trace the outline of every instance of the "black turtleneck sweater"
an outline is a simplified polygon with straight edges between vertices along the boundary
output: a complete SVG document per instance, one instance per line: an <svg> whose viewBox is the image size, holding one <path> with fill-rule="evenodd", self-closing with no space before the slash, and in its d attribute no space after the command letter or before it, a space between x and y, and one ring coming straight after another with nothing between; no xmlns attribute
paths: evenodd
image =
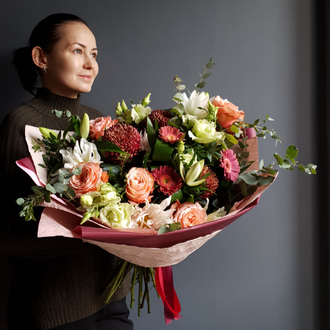
<svg viewBox="0 0 330 330"><path fill-rule="evenodd" d="M16 160L29 156L25 138L25 125L47 128L57 130L65 129L68 125L68 119L57 118L50 110L70 110L73 115L78 115L81 119L85 112L92 119L103 115L98 111L80 104L80 97L73 99L53 94L45 89L39 89L35 98L21 105L6 116L0 127L0 166L2 177L1 201L0 238L0 253L11 255L11 261L13 269L13 276L8 310L11 322L17 323L17 328L28 328L29 319L37 325L38 329L44 330L81 319L93 314L104 307L104 297L100 293L117 259L116 257L95 246L85 243L78 239L71 239L62 237L44 238L37 238L37 223L33 221L25 222L23 218L17 217L20 209L15 202L18 197L23 197L31 193L32 180L15 164ZM122 287L117 290L111 301L121 299L128 293L130 285L128 277Z"/></svg>

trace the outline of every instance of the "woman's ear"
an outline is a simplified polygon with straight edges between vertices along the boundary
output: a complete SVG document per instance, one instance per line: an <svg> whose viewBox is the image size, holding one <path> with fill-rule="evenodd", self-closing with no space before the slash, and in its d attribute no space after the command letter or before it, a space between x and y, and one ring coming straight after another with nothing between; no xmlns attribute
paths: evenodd
<svg viewBox="0 0 330 330"><path fill-rule="evenodd" d="M41 69L44 70L48 69L47 68L47 61L44 52L41 47L37 46L32 49L32 59L35 65Z"/></svg>

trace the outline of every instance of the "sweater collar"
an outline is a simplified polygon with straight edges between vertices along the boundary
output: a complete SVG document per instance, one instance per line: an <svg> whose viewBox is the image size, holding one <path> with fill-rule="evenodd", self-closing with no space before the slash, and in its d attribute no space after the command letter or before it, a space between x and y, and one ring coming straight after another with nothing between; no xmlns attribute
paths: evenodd
<svg viewBox="0 0 330 330"><path fill-rule="evenodd" d="M36 96L43 105L47 107L61 111L69 110L73 115L76 115L80 106L80 95L79 93L77 98L70 98L54 94L48 90L44 88L39 88L38 87Z"/></svg>

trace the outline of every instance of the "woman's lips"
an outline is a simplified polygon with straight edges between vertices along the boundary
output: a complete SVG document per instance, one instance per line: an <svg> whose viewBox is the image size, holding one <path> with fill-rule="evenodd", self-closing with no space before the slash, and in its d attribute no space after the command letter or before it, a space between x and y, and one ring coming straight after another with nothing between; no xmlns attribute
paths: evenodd
<svg viewBox="0 0 330 330"><path fill-rule="evenodd" d="M92 76L90 75L80 75L78 76L86 80L91 80L92 78Z"/></svg>

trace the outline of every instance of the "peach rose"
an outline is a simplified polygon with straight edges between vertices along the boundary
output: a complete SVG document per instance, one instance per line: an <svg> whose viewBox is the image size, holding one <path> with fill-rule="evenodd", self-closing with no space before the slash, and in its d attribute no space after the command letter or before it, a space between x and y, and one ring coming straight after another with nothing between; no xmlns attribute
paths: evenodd
<svg viewBox="0 0 330 330"><path fill-rule="evenodd" d="M112 120L110 116L107 117L101 117L97 118L94 120L90 120L89 125L90 123L90 133L89 133L92 140L99 140L97 139L101 136L104 136L104 131L108 128L118 123L118 119Z"/></svg>
<svg viewBox="0 0 330 330"><path fill-rule="evenodd" d="M207 219L207 215L206 211L202 208L200 204L197 202L194 204L190 202L188 202L181 204L178 200L170 207L176 209L176 211L174 215L174 222L180 222L181 224L181 228L187 228L195 225L204 223Z"/></svg>
<svg viewBox="0 0 330 330"><path fill-rule="evenodd" d="M78 198L87 193L93 191L99 191L102 180L101 181L102 174L102 170L99 162L84 162L72 167L71 171L79 167L81 168L81 174L72 176L70 180L69 184L75 191L77 199Z"/></svg>
<svg viewBox="0 0 330 330"><path fill-rule="evenodd" d="M143 168L138 168L134 167L129 170L127 176L126 195L130 204L139 204L145 202L146 198L150 203L152 196L150 196L154 189L154 179L150 172Z"/></svg>
<svg viewBox="0 0 330 330"><path fill-rule="evenodd" d="M213 105L217 107L218 107L217 118L217 119L219 123L223 128L227 128L231 126L234 122L240 119L244 119L244 111L240 110L238 110L238 106L236 106L230 102L226 99L225 100L223 99L219 96L215 97L210 100Z"/></svg>

